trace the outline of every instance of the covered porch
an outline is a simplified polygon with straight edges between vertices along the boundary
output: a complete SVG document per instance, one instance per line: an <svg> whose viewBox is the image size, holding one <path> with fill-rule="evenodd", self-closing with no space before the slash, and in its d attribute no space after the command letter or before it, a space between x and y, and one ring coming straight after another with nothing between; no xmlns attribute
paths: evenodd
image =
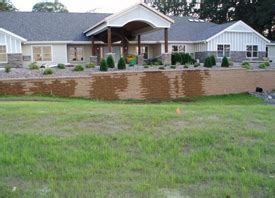
<svg viewBox="0 0 275 198"><path fill-rule="evenodd" d="M92 54L91 59L90 57L91 62L98 63L100 59L109 55L112 55L116 63L121 56L126 57L130 54L137 55L137 65L143 65L144 53L149 55L149 48L146 48L146 46L142 45L142 35L149 32L156 31L163 31L163 36L165 52L161 54L162 60L164 64L171 64L171 54L168 53L168 30L174 22L173 20L143 3L139 3L116 14L114 14L104 19L95 25L91 27L84 32L85 36L89 37L91 41ZM137 50L133 50L133 45L134 47L136 43Z"/></svg>

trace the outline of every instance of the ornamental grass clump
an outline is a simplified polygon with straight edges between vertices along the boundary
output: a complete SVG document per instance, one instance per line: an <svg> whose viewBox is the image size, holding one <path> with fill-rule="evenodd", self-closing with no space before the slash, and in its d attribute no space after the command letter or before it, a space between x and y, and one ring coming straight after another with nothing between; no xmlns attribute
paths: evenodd
<svg viewBox="0 0 275 198"><path fill-rule="evenodd" d="M251 66L249 62L245 61L241 63L241 67L245 69L251 69Z"/></svg>
<svg viewBox="0 0 275 198"><path fill-rule="evenodd" d="M39 68L39 64L38 66L37 62L32 62L34 63L29 64L29 66L28 66L30 70L38 70Z"/></svg>
<svg viewBox="0 0 275 198"><path fill-rule="evenodd" d="M83 65L79 64L74 67L74 71L78 72L83 71L84 71L84 69Z"/></svg>
<svg viewBox="0 0 275 198"><path fill-rule="evenodd" d="M6 65L5 67L5 71L6 73L10 73L11 69L11 66L10 65Z"/></svg>
<svg viewBox="0 0 275 198"><path fill-rule="evenodd" d="M53 74L53 70L51 68L47 68L43 71L43 75L49 75Z"/></svg>
<svg viewBox="0 0 275 198"><path fill-rule="evenodd" d="M66 65L65 67L65 64L59 63L57 66L58 69L65 69Z"/></svg>

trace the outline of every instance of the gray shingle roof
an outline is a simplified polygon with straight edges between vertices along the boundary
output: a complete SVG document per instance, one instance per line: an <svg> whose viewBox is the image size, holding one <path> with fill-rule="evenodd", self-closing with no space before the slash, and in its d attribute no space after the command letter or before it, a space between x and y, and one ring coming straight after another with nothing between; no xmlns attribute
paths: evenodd
<svg viewBox="0 0 275 198"><path fill-rule="evenodd" d="M95 13L47 13L25 12L0 12L0 27L12 32L30 41L86 41L89 39L84 36L82 32L94 25L111 14ZM169 41L198 41L207 39L233 24L233 22L220 25L208 22L190 22L191 17L172 17L175 21L170 30L169 31ZM163 31L159 31L151 33L142 36L142 40L151 41L163 41Z"/></svg>

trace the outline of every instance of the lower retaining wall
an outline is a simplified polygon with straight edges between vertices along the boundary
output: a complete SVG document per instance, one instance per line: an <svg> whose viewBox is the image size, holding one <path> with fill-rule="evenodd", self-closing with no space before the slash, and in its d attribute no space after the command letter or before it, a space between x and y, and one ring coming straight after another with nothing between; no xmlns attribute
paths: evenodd
<svg viewBox="0 0 275 198"><path fill-rule="evenodd" d="M213 95L217 95L239 93L254 91L256 87L261 87L265 90L275 90L275 70L256 70L250 71L243 69L203 69L199 70L176 70L156 71L134 72L118 72L96 73L89 77L46 78L42 79L16 79L0 80L0 95L22 95L41 94L61 96L86 97L111 100L120 99L166 99L190 96Z"/></svg>

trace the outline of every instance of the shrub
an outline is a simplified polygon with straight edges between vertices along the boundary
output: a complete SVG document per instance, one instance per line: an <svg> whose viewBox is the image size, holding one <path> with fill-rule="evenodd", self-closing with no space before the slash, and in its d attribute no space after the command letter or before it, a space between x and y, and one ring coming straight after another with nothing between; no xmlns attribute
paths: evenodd
<svg viewBox="0 0 275 198"><path fill-rule="evenodd" d="M86 66L86 68L94 68L95 66L95 64L93 63L88 63L84 66Z"/></svg>
<svg viewBox="0 0 275 198"><path fill-rule="evenodd" d="M269 67L270 65L270 63L268 62L263 63L267 66L265 67Z"/></svg>
<svg viewBox="0 0 275 198"><path fill-rule="evenodd" d="M149 66L147 65L145 65L144 68L149 68Z"/></svg>
<svg viewBox="0 0 275 198"><path fill-rule="evenodd" d="M46 68L43 73L43 75L49 75L53 74L53 70L50 68Z"/></svg>
<svg viewBox="0 0 275 198"><path fill-rule="evenodd" d="M210 58L212 65L212 66L216 66L216 60L214 55L211 55Z"/></svg>
<svg viewBox="0 0 275 198"><path fill-rule="evenodd" d="M212 63L210 57L207 57L204 62L204 67L211 68L212 67Z"/></svg>
<svg viewBox="0 0 275 198"><path fill-rule="evenodd" d="M228 57L223 57L221 65L221 67L229 67L229 62L227 58Z"/></svg>
<svg viewBox="0 0 275 198"><path fill-rule="evenodd" d="M84 71L84 69L83 65L79 64L74 67L74 71Z"/></svg>
<svg viewBox="0 0 275 198"><path fill-rule="evenodd" d="M245 61L241 63L241 67L247 69L251 69L250 63L246 61Z"/></svg>
<svg viewBox="0 0 275 198"><path fill-rule="evenodd" d="M8 73L11 71L11 66L10 65L6 65L5 68L5 72Z"/></svg>
<svg viewBox="0 0 275 198"><path fill-rule="evenodd" d="M112 55L108 55L107 58L107 64L108 68L114 68L115 66L114 60Z"/></svg>
<svg viewBox="0 0 275 198"><path fill-rule="evenodd" d="M57 66L58 69L65 69L66 65L65 67L65 64L59 63Z"/></svg>
<svg viewBox="0 0 275 198"><path fill-rule="evenodd" d="M189 68L189 66L188 65L184 65L184 68Z"/></svg>
<svg viewBox="0 0 275 198"><path fill-rule="evenodd" d="M176 67L177 66L173 65L169 67L172 69L176 69Z"/></svg>
<svg viewBox="0 0 275 198"><path fill-rule="evenodd" d="M105 59L102 59L100 62L100 71L108 71L108 67Z"/></svg>
<svg viewBox="0 0 275 198"><path fill-rule="evenodd" d="M164 66L160 66L159 69L161 70L165 70L165 67Z"/></svg>
<svg viewBox="0 0 275 198"><path fill-rule="evenodd" d="M200 67L200 63L196 63L195 62L194 67Z"/></svg>
<svg viewBox="0 0 275 198"><path fill-rule="evenodd" d="M121 70L125 70L126 69L126 65L125 60L123 57L121 57L118 62L118 69Z"/></svg>
<svg viewBox="0 0 275 198"><path fill-rule="evenodd" d="M173 56L172 60L172 64L175 65L178 63L182 64L182 57L180 53L173 53L172 58Z"/></svg>
<svg viewBox="0 0 275 198"><path fill-rule="evenodd" d="M267 67L265 63L261 63L259 66L260 69L266 69Z"/></svg>
<svg viewBox="0 0 275 198"><path fill-rule="evenodd" d="M28 65L30 66L28 66L30 70L38 70L39 69L39 65L35 62L32 63Z"/></svg>

